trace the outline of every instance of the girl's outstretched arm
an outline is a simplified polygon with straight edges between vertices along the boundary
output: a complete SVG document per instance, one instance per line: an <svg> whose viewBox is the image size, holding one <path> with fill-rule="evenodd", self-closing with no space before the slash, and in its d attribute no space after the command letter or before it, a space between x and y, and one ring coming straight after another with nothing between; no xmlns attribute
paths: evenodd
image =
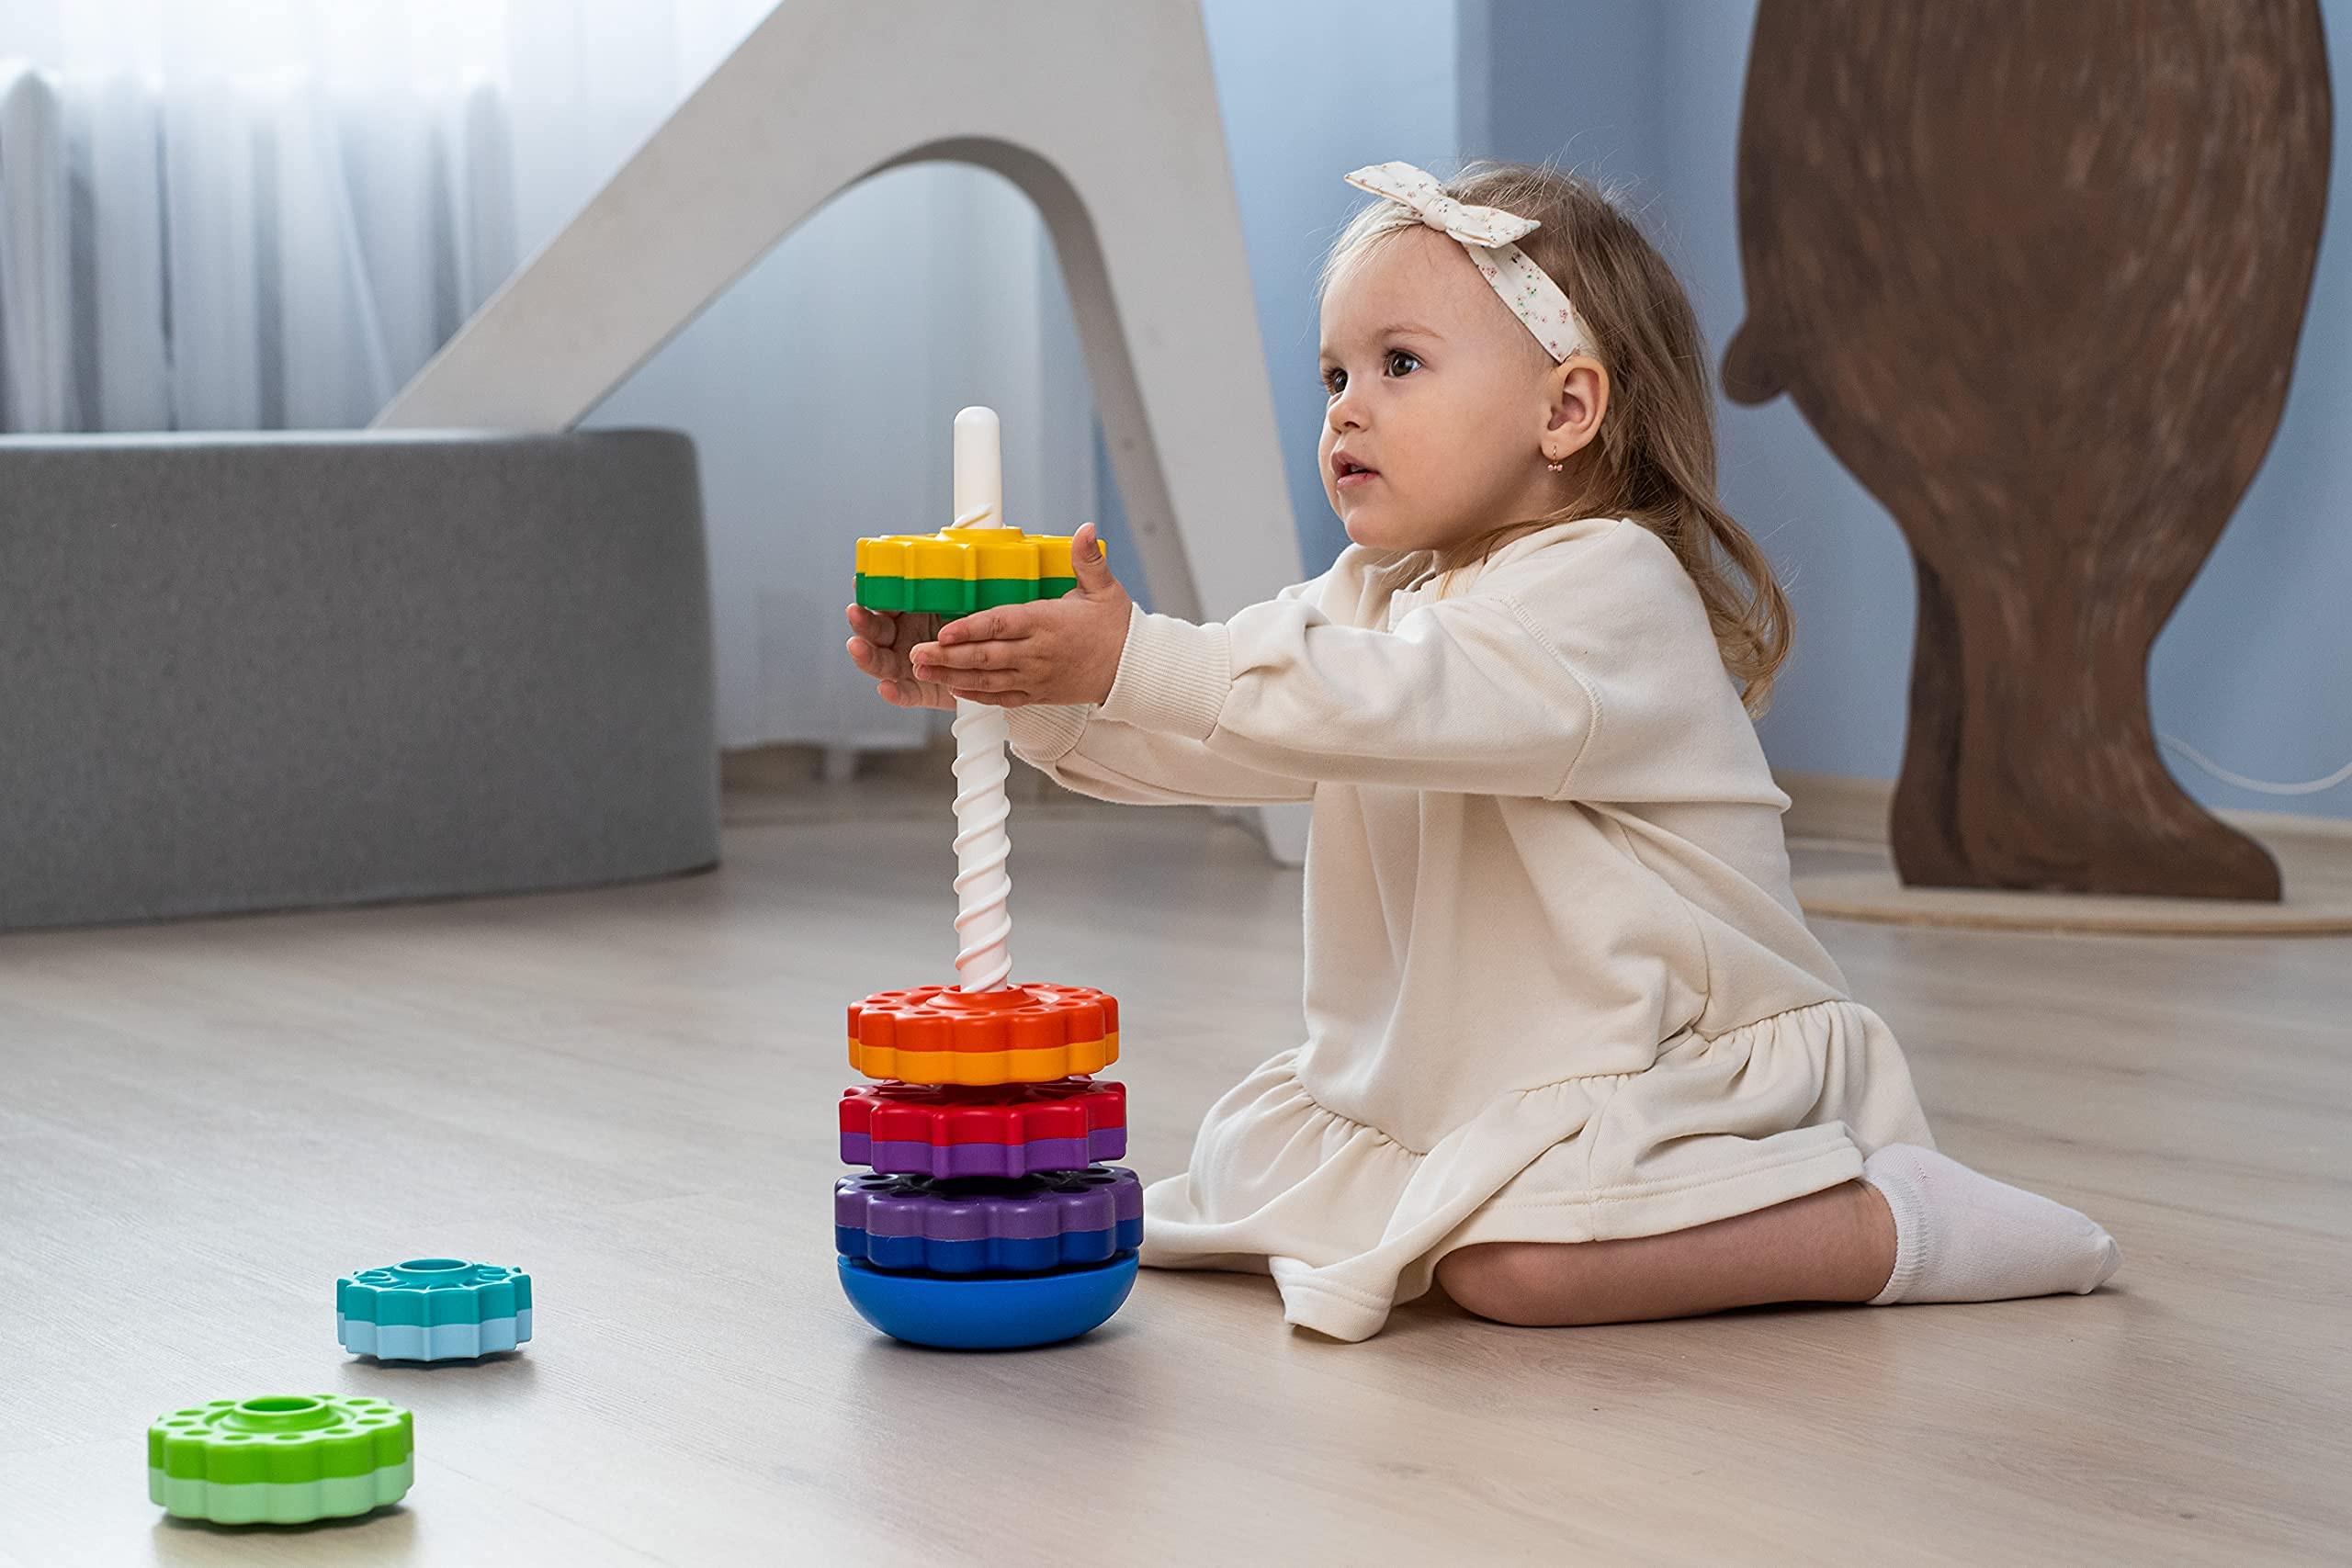
<svg viewBox="0 0 2352 1568"><path fill-rule="evenodd" d="M1003 607L966 618L911 652L916 671L977 699L1016 708L1042 690L1070 693L1046 701L1098 703L1093 717L1201 749L1210 757L1278 778L1582 801L1747 800L1783 807L1695 588L1668 546L1638 523L1599 518L1551 530L1535 547L1490 560L1466 593L1411 603L1389 625L1363 625L1364 559L1344 554L1322 593L1291 592L1207 625L1143 612L1130 602L1115 662L1058 657L1066 602Z"/></svg>
<svg viewBox="0 0 2352 1568"><path fill-rule="evenodd" d="M987 612L943 626L936 617L894 616L850 606L851 652L861 669L878 679L880 694L894 704L954 709L958 695L1006 707L1013 752L1068 788L1102 799L1136 804L1250 805L1310 800L1313 781L1267 772L1215 754L1196 741L1142 730L1100 716L1101 697L1109 694L1134 606L1097 549L1091 523L1072 539L1078 588L1060 601ZM1282 590L1280 599L1315 598L1330 574ZM958 660L951 670L936 660Z"/></svg>
<svg viewBox="0 0 2352 1568"><path fill-rule="evenodd" d="M1090 604L1084 566L1079 591L1064 601L999 607L965 617L907 652L912 675L963 698L1001 705L1018 718L1018 749L1073 787L1168 789L1181 768L1225 799L1300 798L1320 781L1385 784L1469 793L1550 795L1559 793L1597 716L1594 697L1533 616L1510 595L1492 592L1418 607L1387 630L1336 621L1312 595L1294 591L1208 625L1144 612L1120 593L1116 638L1105 625L1108 597Z"/></svg>
<svg viewBox="0 0 2352 1568"><path fill-rule="evenodd" d="M1485 593L1417 607L1387 630L1336 623L1313 604L1277 601L1248 607L1221 625L1137 614L1130 629L1117 682L1101 712L1144 731L1193 742L1222 760L1292 778L1481 794L1560 797L1599 715L1592 693L1536 617L1508 593Z"/></svg>
<svg viewBox="0 0 2352 1568"><path fill-rule="evenodd" d="M1009 707L1007 715L1013 752L1068 789L1102 799L1139 805L1250 805L1310 800L1314 781L1266 771L1218 755L1198 741L1152 732L1102 717L1097 705L1031 705Z"/></svg>

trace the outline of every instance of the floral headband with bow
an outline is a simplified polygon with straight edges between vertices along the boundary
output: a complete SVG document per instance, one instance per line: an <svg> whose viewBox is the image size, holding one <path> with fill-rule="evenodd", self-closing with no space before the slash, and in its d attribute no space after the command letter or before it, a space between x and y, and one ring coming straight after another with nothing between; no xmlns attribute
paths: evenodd
<svg viewBox="0 0 2352 1568"><path fill-rule="evenodd" d="M1489 285L1558 364L1577 353L1596 355L1595 341L1558 285L1512 242L1539 227L1539 221L1489 207L1465 205L1443 194L1436 178L1408 163L1391 162L1358 169L1344 176L1349 184L1401 204L1430 227L1440 230L1461 243Z"/></svg>

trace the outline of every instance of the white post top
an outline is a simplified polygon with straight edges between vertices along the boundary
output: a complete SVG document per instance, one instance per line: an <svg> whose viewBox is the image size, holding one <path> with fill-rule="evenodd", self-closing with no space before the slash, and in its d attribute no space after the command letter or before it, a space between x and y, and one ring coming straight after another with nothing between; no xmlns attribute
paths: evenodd
<svg viewBox="0 0 2352 1568"><path fill-rule="evenodd" d="M954 430L954 528L1003 527L1001 428L998 413L991 408L975 405L961 410L956 417Z"/></svg>

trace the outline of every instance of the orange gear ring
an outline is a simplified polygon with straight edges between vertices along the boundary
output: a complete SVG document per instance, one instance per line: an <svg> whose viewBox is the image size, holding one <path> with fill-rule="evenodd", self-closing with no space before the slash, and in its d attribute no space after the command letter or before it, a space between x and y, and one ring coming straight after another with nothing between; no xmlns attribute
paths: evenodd
<svg viewBox="0 0 2352 1568"><path fill-rule="evenodd" d="M848 1009L849 1059L854 1068L870 1077L918 1083L982 1086L1046 1082L1102 1070L1118 1057L1117 1001L1096 988L1039 983L967 994L956 987L933 986L877 993Z"/></svg>

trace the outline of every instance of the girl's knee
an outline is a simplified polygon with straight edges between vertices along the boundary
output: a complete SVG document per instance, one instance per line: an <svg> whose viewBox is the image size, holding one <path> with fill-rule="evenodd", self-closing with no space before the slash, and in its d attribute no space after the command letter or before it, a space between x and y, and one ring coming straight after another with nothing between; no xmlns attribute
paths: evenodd
<svg viewBox="0 0 2352 1568"><path fill-rule="evenodd" d="M1439 1260L1436 1272L1440 1285L1456 1304L1475 1315L1514 1325L1555 1325L1575 1322L1575 1248L1567 1244L1521 1243L1487 1243L1464 1247Z"/></svg>

